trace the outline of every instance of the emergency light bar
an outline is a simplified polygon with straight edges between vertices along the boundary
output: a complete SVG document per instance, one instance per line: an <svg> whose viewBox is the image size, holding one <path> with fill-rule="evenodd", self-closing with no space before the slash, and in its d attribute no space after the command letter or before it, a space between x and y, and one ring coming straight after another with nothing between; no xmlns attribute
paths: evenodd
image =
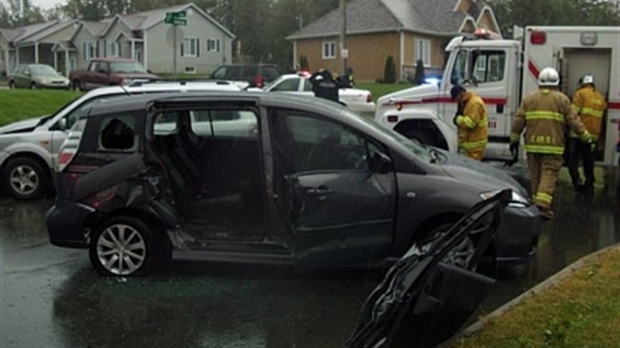
<svg viewBox="0 0 620 348"><path fill-rule="evenodd" d="M497 40L503 38L498 34L494 32L487 29L481 28L479 28L474 31L473 35L478 39L485 39L490 40L488 39Z"/></svg>

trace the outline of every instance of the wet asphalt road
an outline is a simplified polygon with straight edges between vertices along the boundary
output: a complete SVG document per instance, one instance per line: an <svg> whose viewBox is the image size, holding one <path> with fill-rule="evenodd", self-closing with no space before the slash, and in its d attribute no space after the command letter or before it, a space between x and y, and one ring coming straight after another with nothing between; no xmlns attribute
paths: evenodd
<svg viewBox="0 0 620 348"><path fill-rule="evenodd" d="M91 270L86 251L56 248L48 244L43 218L52 201L19 202L6 198L0 198L1 288L0 346L4 348L21 347L190 347L228 348L241 347L297 348L342 347L357 320L358 312L366 297L381 278L380 272L343 270L296 275L286 269L270 267L255 267L176 262L151 277L136 279L110 279L101 277ZM592 195L575 194L569 187L561 185L556 196L558 220L544 224L537 258L522 270L523 275L503 271L500 281L482 307L482 312L491 311L586 254L620 241L620 206L615 188L600 188Z"/></svg>

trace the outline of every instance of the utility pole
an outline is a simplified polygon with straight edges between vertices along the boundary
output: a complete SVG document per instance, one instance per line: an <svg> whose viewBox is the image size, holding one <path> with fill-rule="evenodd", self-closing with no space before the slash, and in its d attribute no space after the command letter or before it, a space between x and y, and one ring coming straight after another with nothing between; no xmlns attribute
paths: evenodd
<svg viewBox="0 0 620 348"><path fill-rule="evenodd" d="M343 56L344 51L348 53L346 43L346 29L347 25L346 12L346 0L340 0L341 18L342 23L340 37L340 47L341 65L341 69L340 74L346 73L347 65L347 58Z"/></svg>

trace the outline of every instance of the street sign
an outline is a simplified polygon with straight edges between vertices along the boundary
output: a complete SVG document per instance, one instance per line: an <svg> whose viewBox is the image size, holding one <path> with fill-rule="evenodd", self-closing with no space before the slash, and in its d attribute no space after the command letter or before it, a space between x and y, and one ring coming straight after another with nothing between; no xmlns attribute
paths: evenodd
<svg viewBox="0 0 620 348"><path fill-rule="evenodd" d="M178 25L183 25L183 26L187 25L187 18L186 20L187 15L186 11L179 11L177 12L167 12L165 16L164 22L167 24Z"/></svg>
<svg viewBox="0 0 620 348"><path fill-rule="evenodd" d="M181 27L177 26L172 26L168 28L166 35L166 40L169 46L178 48L183 41L184 37L184 32Z"/></svg>

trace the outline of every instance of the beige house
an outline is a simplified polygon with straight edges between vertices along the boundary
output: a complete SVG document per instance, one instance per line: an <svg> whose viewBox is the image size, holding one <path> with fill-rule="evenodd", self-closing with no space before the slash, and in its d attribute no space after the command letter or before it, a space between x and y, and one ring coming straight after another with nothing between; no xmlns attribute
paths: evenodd
<svg viewBox="0 0 620 348"><path fill-rule="evenodd" d="M478 28L485 28L501 35L493 10L481 0L349 0L347 4L347 15L346 46L348 51L347 66L353 67L356 80L375 80L383 76L387 56L392 56L396 64L397 76L404 81L409 74L413 74L416 60L422 60L427 70L441 71L444 63L444 49L450 39L463 33L472 33ZM323 68L340 73L341 53L339 35L341 28L341 11L337 9L286 38L293 42L295 66L302 55L307 56L311 71Z"/></svg>

